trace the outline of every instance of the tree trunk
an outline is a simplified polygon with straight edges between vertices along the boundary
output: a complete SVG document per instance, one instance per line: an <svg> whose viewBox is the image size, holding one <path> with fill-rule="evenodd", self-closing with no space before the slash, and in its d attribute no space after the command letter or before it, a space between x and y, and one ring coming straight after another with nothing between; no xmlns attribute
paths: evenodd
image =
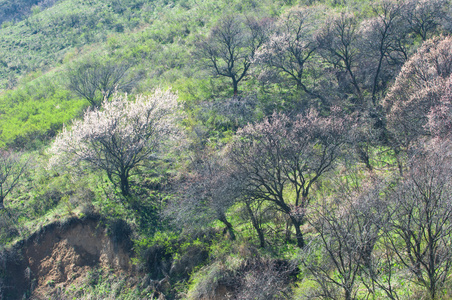
<svg viewBox="0 0 452 300"><path fill-rule="evenodd" d="M237 79L236 81L233 77L232 79L233 83L233 95L236 96L238 95L238 84Z"/></svg>
<svg viewBox="0 0 452 300"><path fill-rule="evenodd" d="M350 300L352 299L350 290L347 288L345 288L345 296L344 294L345 300Z"/></svg>
<svg viewBox="0 0 452 300"><path fill-rule="evenodd" d="M121 193L122 195L126 197L130 195L130 192L128 178L126 175L122 175L120 179L121 179L120 185Z"/></svg>
<svg viewBox="0 0 452 300"><path fill-rule="evenodd" d="M366 147L359 144L356 147L359 159L363 162L368 170L372 172L373 168L370 163L370 160L367 149L364 148Z"/></svg>
<svg viewBox="0 0 452 300"><path fill-rule="evenodd" d="M305 244L304 238L300 228L301 224L296 218L292 217L291 218L292 224L294 225L296 233L296 237L297 245L299 248L304 248Z"/></svg>
<svg viewBox="0 0 452 300"><path fill-rule="evenodd" d="M260 247L263 248L265 247L265 240L263 231L260 227L258 222L255 216L252 211L249 203L246 203L246 207L250 216L252 223L252 224L256 231L258 235L260 243Z"/></svg>
<svg viewBox="0 0 452 300"><path fill-rule="evenodd" d="M225 224L228 231L230 235L232 241L236 239L235 233L234 233L232 224L228 221L227 220L225 215L223 213L218 219L224 224Z"/></svg>
<svg viewBox="0 0 452 300"><path fill-rule="evenodd" d="M384 54L382 50L380 48L380 57L376 73L374 79L372 90L372 101L373 107L376 107L377 105L376 100L376 96L377 92L379 75L381 71L382 63L384 58Z"/></svg>

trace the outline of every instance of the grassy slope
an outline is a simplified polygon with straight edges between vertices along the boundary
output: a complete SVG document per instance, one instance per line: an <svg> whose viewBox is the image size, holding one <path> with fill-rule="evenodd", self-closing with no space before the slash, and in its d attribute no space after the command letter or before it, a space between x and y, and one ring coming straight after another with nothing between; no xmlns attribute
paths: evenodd
<svg viewBox="0 0 452 300"><path fill-rule="evenodd" d="M215 93L221 93L221 87L217 87L192 59L193 43L199 34L205 34L215 22L226 11L251 12L255 9L265 11L267 15L276 16L292 5L281 2L267 1L259 4L252 1L179 1L173 3L138 0L107 1L64 0L15 24L9 24L0 30L0 89L15 85L13 89L0 91L0 145L13 144L18 147L34 145L30 141L37 137L37 141L48 140L67 122L78 115L88 103L75 97L64 87L64 68L83 59L88 55L105 55L119 59L130 59L136 62L134 70L146 75L135 92L148 92L155 86L171 86L178 91L182 99L193 103L190 109L195 109L196 103L214 97ZM37 163L8 203L13 214L7 221L16 225L22 231L17 234L12 233L8 242L30 233L36 226L88 210L90 200L102 214L131 220L135 217L113 199L111 190L95 177L99 174L62 175L45 170L46 157L41 157L42 161ZM231 260L232 252L238 261L242 252L247 246L242 244L233 245L224 240L213 246L203 246L220 257ZM243 240L256 239L252 229L247 223L240 228ZM295 251L289 247L281 250L281 256L290 256ZM154 244L143 242L143 249ZM197 289L195 280L192 284L192 291ZM89 190L96 194L84 194ZM199 275L199 281L206 279Z"/></svg>
<svg viewBox="0 0 452 300"><path fill-rule="evenodd" d="M123 9L128 5L112 5L112 1L88 1L64 0L40 12L36 13L17 23L4 25L0 32L0 55L0 88L16 77L38 69L46 71L57 64L62 63L65 55L69 50L87 45L106 41L107 37L116 32L123 32L137 27L152 15L153 8L142 0L136 5Z"/></svg>
<svg viewBox="0 0 452 300"><path fill-rule="evenodd" d="M135 71L146 75L135 92L147 92L157 86L173 86L181 91L181 97L184 101L188 98L202 100L212 96L205 93L206 78L210 76L193 63L191 56L193 42L199 34L205 34L215 21L226 11L239 11L253 14L255 10L264 10L267 15L278 15L283 7L281 3L270 2L257 5L251 1L240 2L182 1L174 3L152 2L142 0L118 1L94 1L64 0L15 24L10 24L0 29L0 110L1 114L0 121L0 146L6 144L21 147L30 142L29 136L52 136L62 125L79 114L81 109L87 106L85 102L75 98L65 87L64 71L66 66L77 63L87 55L105 55L120 60L127 59L135 61ZM12 86L12 90L4 89Z"/></svg>
<svg viewBox="0 0 452 300"><path fill-rule="evenodd" d="M281 2L268 1L258 4L251 1L181 1L175 2L134 0L112 1L105 0L97 1L64 0L23 20L0 29L0 61L0 83L6 84L8 79L15 83L15 88L0 91L0 146L11 145L20 149L36 149L47 143L61 128L63 124L78 116L87 105L86 101L76 97L65 88L65 66L76 64L89 55L104 55L118 59L129 59L136 62L134 70L146 75L135 92L147 93L157 86L174 86L184 100L199 101L212 97L207 73L194 63L191 56L193 42L199 34L205 34L218 18L226 11L252 12L260 9L271 15L278 15L285 5ZM41 156L25 179L26 183L7 201L15 215L14 219L28 228L34 228L34 221L52 220L56 203L60 203L64 212L58 215L66 215L72 204L68 203L69 196L76 192L80 180L82 187L88 181L92 189L96 189L97 182L94 175L80 178L69 178L46 170L46 158Z"/></svg>

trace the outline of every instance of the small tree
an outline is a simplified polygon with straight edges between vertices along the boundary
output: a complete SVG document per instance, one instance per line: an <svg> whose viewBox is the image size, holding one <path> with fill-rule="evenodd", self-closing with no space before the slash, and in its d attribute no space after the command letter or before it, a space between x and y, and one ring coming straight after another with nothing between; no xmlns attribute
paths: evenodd
<svg viewBox="0 0 452 300"><path fill-rule="evenodd" d="M116 90L120 91L127 92L135 85L139 78L139 76L130 76L129 72L132 65L131 63L124 61L119 63L110 59L89 59L69 69L68 70L68 88L79 96L85 98L94 107L99 107L104 99L110 99L113 94Z"/></svg>
<svg viewBox="0 0 452 300"><path fill-rule="evenodd" d="M26 162L22 164L20 155L4 150L0 150L0 210L4 210L4 200L12 191L17 185L19 181L19 179L23 174L26 171L28 163Z"/></svg>
<svg viewBox="0 0 452 300"><path fill-rule="evenodd" d="M228 77L232 80L233 94L238 95L238 83L242 81L248 72L255 54L267 37L266 32L267 25L266 20L260 21L250 18L245 20L241 17L235 16L226 16L218 22L218 24L212 28L207 38L204 39L197 43L198 50L197 55L202 58L207 59L209 68L212 69L214 74L218 76Z"/></svg>
<svg viewBox="0 0 452 300"><path fill-rule="evenodd" d="M187 225L193 228L204 226L217 219L225 225L230 235L231 239L235 239L235 235L232 224L227 219L226 212L231 206L235 204L240 192L240 179L234 174L234 170L229 165L229 161L223 155L209 153L209 151L196 149L197 152L189 165L189 169L185 172L181 172L182 176L176 184L177 187L178 201L169 206L167 210L168 214L175 219L176 223Z"/></svg>
<svg viewBox="0 0 452 300"><path fill-rule="evenodd" d="M447 18L447 12L448 0L431 0L427 1L421 0L408 0L405 8L402 13L408 24L411 31L425 41L440 28L442 22L445 22Z"/></svg>
<svg viewBox="0 0 452 300"><path fill-rule="evenodd" d="M286 75L296 85L297 89L313 97L323 99L314 89L309 82L312 82L312 61L314 61L314 55L319 46L316 37L318 33L320 25L320 8L294 8L280 18L275 26L274 33L270 36L268 40L256 53L256 61L263 63L274 69L277 73Z"/></svg>
<svg viewBox="0 0 452 300"><path fill-rule="evenodd" d="M97 108L85 111L84 120L75 120L70 128L65 127L62 132L56 139L50 151L55 155L54 160L65 156L73 163L85 162L94 169L105 171L109 179L115 186L120 188L122 195L126 196L130 195L130 186L129 179L133 170L139 166L146 160L157 154L166 141L176 136L174 124L175 118L173 114L177 108L177 96L169 91L156 90L152 96L137 96L135 101L128 101L126 96L115 95L111 102L105 100L101 108Z"/></svg>

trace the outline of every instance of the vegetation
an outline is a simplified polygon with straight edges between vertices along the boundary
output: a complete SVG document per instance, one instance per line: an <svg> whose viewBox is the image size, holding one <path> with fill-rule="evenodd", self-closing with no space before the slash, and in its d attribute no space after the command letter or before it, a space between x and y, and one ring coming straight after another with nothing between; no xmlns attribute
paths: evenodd
<svg viewBox="0 0 452 300"><path fill-rule="evenodd" d="M126 197L130 195L130 179L132 172L146 160L150 160L157 156L166 140L175 136L174 121L169 115L177 108L176 96L168 92L157 90L153 95L148 97L138 96L134 102L129 102L127 98L118 95L110 102L107 97L101 109L87 110L82 121L75 120L70 129L65 128L55 141L50 151L55 159L59 160L65 157L77 164L79 162L86 162L94 169L105 171L111 183L120 188L122 195ZM52 161L52 166L56 166L57 162Z"/></svg>
<svg viewBox="0 0 452 300"><path fill-rule="evenodd" d="M449 299L452 294L452 203L451 192L452 6L449 0L310 1L112 0L0 1L0 298L11 296L10 268L15 249L38 228L54 222L98 216L115 242L129 241L137 276L132 279L109 270L92 268L75 286L63 286L56 278L42 284L55 290L48 298L119 298L211 299L229 294L235 299L409 299ZM25 297L33 297L33 271L20 270L27 281Z"/></svg>

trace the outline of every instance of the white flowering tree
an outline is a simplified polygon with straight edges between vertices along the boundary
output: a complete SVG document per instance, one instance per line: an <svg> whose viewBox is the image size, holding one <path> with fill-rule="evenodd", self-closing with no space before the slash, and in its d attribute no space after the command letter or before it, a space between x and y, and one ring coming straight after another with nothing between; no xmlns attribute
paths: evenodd
<svg viewBox="0 0 452 300"><path fill-rule="evenodd" d="M127 96L115 95L111 101L104 101L101 108L97 108L86 111L83 120L75 120L71 127L65 127L57 137L51 149L53 155L53 164L65 159L74 164L85 162L94 169L105 171L109 179L115 186L120 188L122 195L130 196L130 180L131 172L152 156L157 154L166 141L176 136L175 119L175 112L177 108L177 96L169 91L156 90L151 96L138 95L134 101L128 101Z"/></svg>

